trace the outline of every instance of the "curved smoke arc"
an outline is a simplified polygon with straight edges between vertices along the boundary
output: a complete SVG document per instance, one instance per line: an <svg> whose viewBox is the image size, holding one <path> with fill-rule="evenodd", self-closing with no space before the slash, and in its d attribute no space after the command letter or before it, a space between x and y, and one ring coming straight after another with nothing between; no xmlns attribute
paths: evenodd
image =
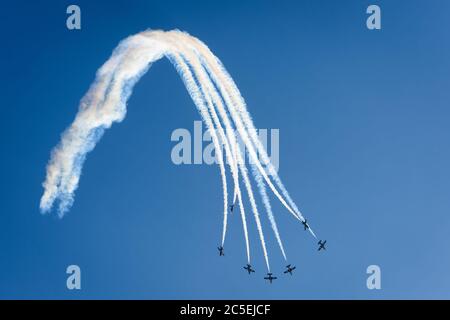
<svg viewBox="0 0 450 320"><path fill-rule="evenodd" d="M243 160L237 143L235 131L239 134L252 161L250 172L255 180L272 228L283 256L287 259L266 189L266 185L292 215L301 222L306 221L271 164L267 153L259 139L244 100L234 82L220 61L202 41L186 33L176 30L170 31L148 30L129 37L121 41L110 57L97 72L95 80L81 101L78 112L71 126L65 130L59 143L53 150L47 167L46 178L43 184L44 190L40 203L41 212L45 213L51 210L55 202L58 202L58 215L62 218L74 202L74 194L78 186L82 167L88 152L92 151L106 129L110 128L113 123L122 121L126 114L126 104L135 84L148 70L152 63L164 57L168 58L177 70L209 131L216 150L223 188L223 229L221 242L223 246L226 237L228 208L228 188L224 157L231 172L234 186L233 201L239 204L246 246L247 258L250 264L250 254L247 223L239 177L241 178L250 203L264 254L267 269L271 270L259 213L252 188L248 170ZM258 154L263 157L265 168L258 159ZM309 229L312 235L316 237L313 231ZM224 154L220 146L224 146Z"/></svg>

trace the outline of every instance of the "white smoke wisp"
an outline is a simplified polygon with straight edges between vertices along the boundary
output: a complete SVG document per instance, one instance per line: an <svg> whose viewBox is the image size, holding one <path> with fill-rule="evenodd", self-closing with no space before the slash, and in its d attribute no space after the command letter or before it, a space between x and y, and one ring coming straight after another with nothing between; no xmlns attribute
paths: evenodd
<svg viewBox="0 0 450 320"><path fill-rule="evenodd" d="M271 164L266 151L260 142L245 103L236 85L219 60L203 42L183 32L175 30L169 32L159 31L145 31L122 40L105 64L97 71L95 80L81 101L78 112L72 124L64 132L58 145L53 149L47 168L46 178L43 184L44 190L40 203L41 212L45 213L50 211L55 203L58 203L58 216L63 217L73 204L75 192L79 183L82 167L88 152L92 151L106 129L110 128L113 123L120 122L125 118L127 101L131 94L135 84L148 70L152 63L164 57L168 58L177 70L211 135L219 165L223 190L223 217L222 246L224 245L228 218L228 189L224 157L231 171L234 187L233 204L238 202L244 233L248 263L250 263L250 250L246 217L242 195L238 178L242 177L256 224L268 271L270 270L269 259L263 231L247 168L242 158L236 139L235 129L244 143L252 162L252 172L279 246L286 260L286 256L265 187L267 183L271 191L298 221L305 221ZM265 169L258 158L258 153L266 164Z"/></svg>
<svg viewBox="0 0 450 320"><path fill-rule="evenodd" d="M72 204L81 173L81 169L87 153L93 149L105 130L115 122L120 122L124 119L126 112L126 103L132 91L133 86L148 69L151 63L163 57L167 50L165 43L158 40L158 35L163 32L156 31L154 37L147 37L143 34L132 36L122 41L114 51L111 57L97 72L96 79L82 100L76 117L72 124L64 133L59 144L53 151L47 167L47 175L44 184L44 193L41 199L40 208L42 212L48 212L55 201L59 200L58 214L61 218Z"/></svg>

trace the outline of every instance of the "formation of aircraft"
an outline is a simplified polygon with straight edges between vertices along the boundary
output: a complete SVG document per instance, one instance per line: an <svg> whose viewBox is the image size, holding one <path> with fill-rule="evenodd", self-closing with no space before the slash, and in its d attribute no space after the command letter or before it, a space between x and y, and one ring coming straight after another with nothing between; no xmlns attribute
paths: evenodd
<svg viewBox="0 0 450 320"><path fill-rule="evenodd" d="M325 244L328 242L325 240L319 240L318 243L319 247L317 251L326 250ZM284 273L285 274L290 273L288 274L292 275L292 273L296 268L297 267L290 265L292 264L288 264ZM277 277L273 276L273 273L267 273L267 276L263 279L270 281L268 282L272 283L272 281L277 279ZM244 268L248 273L249 274L256 272L255 271L250 264L247 264ZM219 252L219 256L224 256L224 250L223 246L222 246L217 247L217 248ZM308 230L310 228L308 224L306 218L302 223L304 227L304 230ZM230 211L233 212L234 206L234 204L230 204Z"/></svg>
<svg viewBox="0 0 450 320"><path fill-rule="evenodd" d="M319 240L318 244L319 246L318 251L323 250L321 249L326 250L325 245L327 241L325 240L326 241Z"/></svg>
<svg viewBox="0 0 450 320"><path fill-rule="evenodd" d="M294 265L292 268L290 264L286 266L287 270L283 272L286 274L289 273L291 275L292 275L292 271L296 269L296 268Z"/></svg>
<svg viewBox="0 0 450 320"><path fill-rule="evenodd" d="M272 281L277 279L277 277L273 277L272 274L273 273L267 273L267 277L264 277L265 280L268 280L271 284L272 282Z"/></svg>
<svg viewBox="0 0 450 320"><path fill-rule="evenodd" d="M244 268L246 271L247 269L248 274L251 274L252 272L256 272L255 271L250 264L247 264Z"/></svg>

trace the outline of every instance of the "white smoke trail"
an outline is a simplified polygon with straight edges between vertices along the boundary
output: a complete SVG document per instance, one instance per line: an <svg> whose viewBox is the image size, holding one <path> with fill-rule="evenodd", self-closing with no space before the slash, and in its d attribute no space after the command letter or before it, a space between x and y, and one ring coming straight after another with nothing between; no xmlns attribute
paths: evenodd
<svg viewBox="0 0 450 320"><path fill-rule="evenodd" d="M240 196L240 192L238 178L238 174L232 153L229 147L228 141L215 111L213 99L210 92L215 92L214 88L211 88L211 82L207 76L206 78L197 56L191 54L189 50L185 50L181 47L182 41L176 41L178 33L175 33L170 36L175 36L175 40L172 40L172 45L182 52L184 60L193 70L198 79L197 84L198 87L208 108L209 114L211 113L212 121L210 117L207 121L211 123L211 126L214 121L215 128L218 128L221 140L225 146L226 156L233 176L235 188L235 194ZM222 246L224 245L227 226L227 197L224 196L225 205L222 238ZM218 143L215 143L215 147L219 160L219 164L223 165L223 161L222 150ZM216 137L216 130L213 128L209 128L212 136ZM248 238L246 235L246 242L248 248ZM213 141L218 140L214 137ZM246 226L244 230L246 234ZM245 224L245 219L242 220ZM249 259L249 252L247 252L248 256ZM224 176L225 172L221 175Z"/></svg>
<svg viewBox="0 0 450 320"><path fill-rule="evenodd" d="M178 54L172 54L172 61L175 66L182 77L188 91L201 114L203 119L206 124L211 136L216 152L220 169L221 176L223 187L224 215L222 245L224 244L227 221L228 207L228 197L225 168L223 161L222 148L220 147L219 138L217 137L215 129L207 108L205 105L210 103L205 100L205 96L199 87L195 80L184 59Z"/></svg>
<svg viewBox="0 0 450 320"><path fill-rule="evenodd" d="M170 40L173 47L177 49L177 51L182 52L182 59L188 66L194 69L194 74L196 74L199 79L197 79L197 86L202 95L204 102L207 105L210 116L208 122L212 124L213 123L212 119L213 119L216 127L218 122L210 95L209 90L206 93L204 87L209 79L204 79L203 75L199 73L199 69L197 65L196 58L190 51L185 49L182 45L184 43L182 38L177 40L178 33L171 33L167 35L167 40ZM233 176L235 189L235 194L239 192L238 174L232 161L231 151L229 149L228 143L223 130L219 130L221 140L225 145L225 154L228 160L228 163ZM228 212L227 208L228 204L228 196L227 189L224 185L224 208L222 238L222 246L224 246L227 227L227 222ZM217 138L213 138L214 146L216 150L219 163L221 170L222 180L226 181L225 171L223 163L222 149L217 142ZM211 137L216 137L216 129L212 129ZM190 76L194 79L191 73Z"/></svg>
<svg viewBox="0 0 450 320"><path fill-rule="evenodd" d="M245 144L248 149L249 155L273 192L284 206L298 219L300 219L291 207L286 202L273 185L266 172L262 167L259 161L252 142L250 141L249 134L244 126L239 112L236 109L246 105L242 98L239 104L236 104L231 97L234 97L234 100L238 100L240 94L236 87L229 85L232 81L231 77L216 66L220 65L217 62L218 60L206 46L201 44L197 39L192 39L198 43L199 43L199 47L202 52L202 56L207 61L208 67L211 71L212 78L219 89L223 98L234 121L237 129Z"/></svg>
<svg viewBox="0 0 450 320"><path fill-rule="evenodd" d="M47 174L40 206L42 212L49 212L55 201L59 201L58 212L61 218L72 204L75 191L78 185L82 167L87 153L93 149L105 130L115 122L123 121L126 113L126 104L134 85L147 70L153 62L165 56L174 64L211 135L218 160L223 188L224 214L222 237L223 246L227 229L228 201L228 194L224 160L221 145L225 146L225 155L232 174L234 186L233 204L238 201L240 209L246 245L248 262L250 262L250 252L247 225L242 196L239 185L239 172L243 179L257 227L267 267L270 271L269 260L262 227L247 170L237 146L233 123L244 142L252 161L252 171L278 243L285 259L286 257L264 184L264 180L282 204L299 220L305 221L303 217L268 160L267 153L256 135L253 123L246 109L245 103L233 81L220 62L201 41L179 31L146 31L124 39L113 52L111 57L98 71L94 82L80 104L79 110L72 124L64 133L59 144L53 151L47 169ZM258 152L268 164L267 169L263 168L257 157ZM268 176L269 172L283 195L279 193Z"/></svg>
<svg viewBox="0 0 450 320"><path fill-rule="evenodd" d="M222 138L225 142L227 150L230 142L232 144L234 153L238 158L237 163L241 164L240 167L243 173L243 176L246 188L248 192L260 237L262 247L268 269L270 270L267 251L259 215L251 188L244 162L239 151L236 148L236 138L234 132L231 128L230 122L225 110L222 99L214 88L210 79L206 73L208 71L201 68L202 67L197 60L201 60L201 55L197 54L191 62L199 78L200 87L206 86L206 89L218 110L222 120L225 124L228 136L227 137L231 142L227 141L223 133L223 129L215 111L214 108L210 108L210 112L212 113L215 125L221 134ZM284 257L286 259L285 253L271 209L265 189L261 193L265 207L267 208L270 222L274 231L281 250ZM262 189L265 186L259 178L258 188L262 183ZM255 173L260 177L259 171ZM195 45L192 49L196 51ZM191 41L187 41L188 43L192 43ZM203 67L207 67L204 64Z"/></svg>
<svg viewBox="0 0 450 320"><path fill-rule="evenodd" d="M221 114L226 116L221 100L214 88L213 89L212 83L199 61L197 56L186 53L184 56L198 78L198 84L205 98L216 127L220 133L227 150L229 151L227 139L225 135L219 119L213 105L216 106ZM247 172L243 161L240 161L240 168L250 200L262 246L267 268L270 270L268 255L258 211L256 205ZM227 116L224 120L229 123ZM233 168L233 163L229 166ZM234 159L231 156L231 162ZM237 190L240 197L239 189ZM239 152L237 157L240 157Z"/></svg>
<svg viewBox="0 0 450 320"><path fill-rule="evenodd" d="M245 187L246 187L257 226L258 231L267 267L270 270L269 260L261 224L258 211L252 190L248 174L243 161L239 152L237 152L239 168L243 176ZM196 73L199 78L199 83L201 83L201 87L205 86L208 93L214 101L214 104L218 109L221 114L226 116L226 113L223 107L222 102L220 98L212 86L211 80L207 77L205 72L200 63L194 58L190 62L192 66L196 71ZM222 134L226 144L227 144L225 136L223 133L223 129L218 118L216 113L211 103L210 111L213 115L213 118L218 129ZM227 117L222 117L223 120L228 123L229 121Z"/></svg>
<svg viewBox="0 0 450 320"><path fill-rule="evenodd" d="M267 175L260 166L258 161L256 161L256 166L263 176L272 190L286 208L300 221L306 221L302 214L295 203L292 199L278 175L271 162L264 147L256 134L256 130L246 107L245 101L236 85L231 77L223 66L219 59L210 51L208 47L196 38L192 38L188 40L195 42L202 57L206 60L205 64L212 70L211 73L212 78L226 100L228 107L235 106L238 111L240 117L244 124L247 133L249 133L252 144L257 150L262 157L262 161L267 164L268 171L286 199L289 204L289 206L282 200L269 181ZM248 153L254 159L256 154L253 150ZM310 233L317 238L312 229L309 228ZM246 138L244 133L243 139Z"/></svg>
<svg viewBox="0 0 450 320"><path fill-rule="evenodd" d="M210 132L219 159L219 163L223 163L223 159L220 144L219 146L217 135L207 109L205 107L205 100L201 101L202 97L206 100L206 105L211 106L210 110L213 109L212 104L204 90L203 85L204 82L200 81L201 84L200 89L186 63L186 57L190 57L189 52L183 52L183 54L173 54L173 59L171 59L180 75L181 75L188 91L201 113L204 120L207 124L207 127ZM246 245L247 257L248 262L250 263L250 252L248 234L245 212L241 204L241 214ZM222 241L222 246L224 242L227 222L226 218L227 216L227 208L225 208L224 215L224 223ZM191 60L187 59L188 63L192 66L195 59L191 58ZM239 189L237 190L240 203L242 203L242 201ZM174 47L178 47L174 42L171 43ZM224 177L224 173L220 174ZM200 78L201 80L205 79Z"/></svg>
<svg viewBox="0 0 450 320"><path fill-rule="evenodd" d="M60 143L53 151L47 169L47 176L43 186L45 190L41 200L40 206L42 213L50 210L55 200L59 200L58 216L62 217L72 204L74 192L78 185L81 169L87 153L93 149L105 130L111 126L113 122L121 122L126 115L126 102L134 85L147 70L151 63L161 58L166 50L164 43L160 43L155 37L151 38L139 34L123 40L114 51L111 58L98 70L96 79L80 104L79 111L73 123L64 133Z"/></svg>

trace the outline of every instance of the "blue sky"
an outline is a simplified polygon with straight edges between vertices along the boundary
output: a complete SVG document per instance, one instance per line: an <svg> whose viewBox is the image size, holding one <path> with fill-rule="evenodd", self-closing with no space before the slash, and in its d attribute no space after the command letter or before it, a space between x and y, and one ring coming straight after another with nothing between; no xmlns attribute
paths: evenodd
<svg viewBox="0 0 450 320"><path fill-rule="evenodd" d="M82 12L82 31L70 31L65 28L66 7L73 2L49 1L45 4L8 2L2 5L1 34L2 104L0 122L2 153L0 160L0 298L221 298L225 299L394 298L450 298L449 253L450 203L449 101L450 41L449 3L444 1L294 1L290 2L240 1L76 1ZM249 223L255 273L249 277L242 268L246 261L240 216L231 216L225 258L218 258L216 247L221 239L222 191L218 167L202 165L176 166L170 160L172 130L179 128L191 129L200 117L174 69L167 60L157 61L136 86L128 105L127 119L109 129L94 151L88 155L73 208L62 221L54 215L42 216L38 210L47 161L52 149L75 116L79 101L93 80L95 72L122 38L145 29L182 29L203 40L222 61L244 95L257 128L280 128L280 177L320 237L328 240L328 252L317 254L315 242L273 197L273 204L290 263L298 267L292 278L281 274L285 264L264 215L263 226L267 234L273 272L280 277L271 287L263 281L264 263L254 222ZM374 3L382 8L382 31L369 31L365 26L367 5ZM65 270L72 263L82 267L82 291L67 291ZM382 267L382 290L366 289L366 267L374 263Z"/></svg>

